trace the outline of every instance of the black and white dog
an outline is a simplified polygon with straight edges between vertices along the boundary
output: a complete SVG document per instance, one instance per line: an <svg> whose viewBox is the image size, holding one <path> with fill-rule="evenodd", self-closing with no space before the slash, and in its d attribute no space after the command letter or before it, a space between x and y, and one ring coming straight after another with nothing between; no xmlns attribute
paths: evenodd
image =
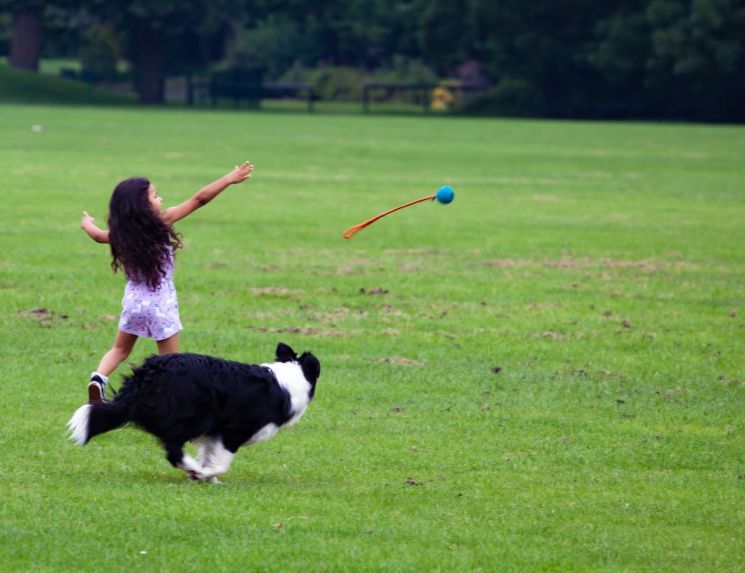
<svg viewBox="0 0 745 573"><path fill-rule="evenodd" d="M259 365L251 365L203 355L181 353L150 357L125 380L120 391L112 401L85 404L78 409L68 423L71 440L82 446L95 436L132 423L159 438L172 465L185 471L191 479L217 482L217 477L227 471L239 447L267 440L281 428L295 423L302 415L313 396L320 373L320 363L313 355L307 352L298 357L288 345L281 343L276 348L276 362ZM188 440L200 444L198 461L183 452L183 446Z"/></svg>

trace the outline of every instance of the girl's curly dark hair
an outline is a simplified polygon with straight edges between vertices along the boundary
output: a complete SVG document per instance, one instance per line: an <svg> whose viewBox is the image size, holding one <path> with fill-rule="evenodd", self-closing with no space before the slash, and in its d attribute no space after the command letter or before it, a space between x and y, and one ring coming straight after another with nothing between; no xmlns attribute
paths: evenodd
<svg viewBox="0 0 745 573"><path fill-rule="evenodd" d="M119 183L114 190L110 199L108 219L109 239L112 257L111 266L114 272L122 268L129 279L147 284L154 291L166 274L166 266L171 253L182 246L181 238L170 225L165 224L151 206L148 196L150 181L145 178L130 178Z"/></svg>

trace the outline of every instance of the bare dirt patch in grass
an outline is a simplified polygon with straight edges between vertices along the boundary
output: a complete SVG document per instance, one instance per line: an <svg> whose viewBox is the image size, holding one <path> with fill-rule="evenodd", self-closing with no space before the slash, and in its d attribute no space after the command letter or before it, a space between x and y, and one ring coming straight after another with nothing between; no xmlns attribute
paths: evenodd
<svg viewBox="0 0 745 573"><path fill-rule="evenodd" d="M29 309L16 312L20 316L34 319L38 321L39 325L45 328L51 328L53 321L60 320L66 320L69 318L67 314L61 313L56 313L56 312L43 307L36 307Z"/></svg>
<svg viewBox="0 0 745 573"><path fill-rule="evenodd" d="M424 362L416 360L403 357L393 356L392 357L378 358L374 359L372 363L379 364L383 363L388 364L406 366L420 366L424 365Z"/></svg>
<svg viewBox="0 0 745 573"><path fill-rule="evenodd" d="M306 326L286 326L273 328L265 327L252 327L252 330L262 333L268 333L285 334L285 333L309 336L337 337L348 336L351 332L330 328L321 328Z"/></svg>
<svg viewBox="0 0 745 573"><path fill-rule="evenodd" d="M252 288L251 291L253 295L258 297L267 296L286 297L303 295L305 291L289 289L285 287L267 287L265 288Z"/></svg>
<svg viewBox="0 0 745 573"><path fill-rule="evenodd" d="M624 260L605 258L601 259L579 258L565 256L558 259L551 260L547 259L540 260L520 259L496 259L485 261L485 265L496 268L532 268L585 269L630 269L639 270L651 273L664 272L674 270L700 270L700 265L682 261L667 261L655 259L631 260Z"/></svg>

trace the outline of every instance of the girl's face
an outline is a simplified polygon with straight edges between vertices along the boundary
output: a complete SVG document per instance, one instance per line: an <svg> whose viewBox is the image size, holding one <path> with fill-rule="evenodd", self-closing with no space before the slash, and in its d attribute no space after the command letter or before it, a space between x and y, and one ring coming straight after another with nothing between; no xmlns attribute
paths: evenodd
<svg viewBox="0 0 745 573"><path fill-rule="evenodd" d="M148 198L151 206L156 213L159 214L161 213L162 198L158 194L156 189L154 185L150 184L148 191Z"/></svg>

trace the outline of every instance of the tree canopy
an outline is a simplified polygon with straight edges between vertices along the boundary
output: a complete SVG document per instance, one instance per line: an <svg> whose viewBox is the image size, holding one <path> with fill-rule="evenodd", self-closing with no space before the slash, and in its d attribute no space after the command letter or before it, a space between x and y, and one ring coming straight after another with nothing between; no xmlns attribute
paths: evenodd
<svg viewBox="0 0 745 573"><path fill-rule="evenodd" d="M466 62L480 67L493 89L480 103L481 112L514 113L550 117L667 118L719 121L745 121L745 4L740 0L537 0L217 0L88 0L44 2L40 0L0 0L0 10L13 16L14 30L29 40L38 27L37 45L17 46L14 31L11 64L33 69L33 58L39 55L42 33L62 14L78 14L69 20L68 34L79 34L94 21L108 24L123 44L121 50L136 68L142 102L161 102L164 74L210 68L225 58L227 45L240 47L239 65L256 67L275 77L295 66L341 65L366 70L383 67L400 57L421 62L445 79Z"/></svg>

